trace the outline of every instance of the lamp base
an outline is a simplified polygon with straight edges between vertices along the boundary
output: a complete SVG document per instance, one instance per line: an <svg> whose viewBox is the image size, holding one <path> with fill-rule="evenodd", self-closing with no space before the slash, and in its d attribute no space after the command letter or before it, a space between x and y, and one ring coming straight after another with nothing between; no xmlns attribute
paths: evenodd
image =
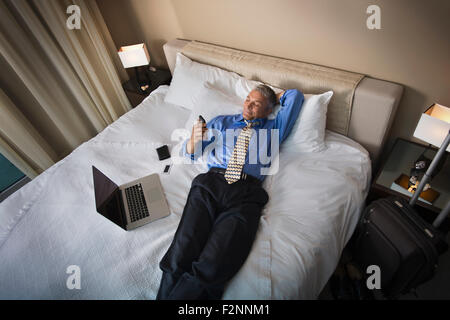
<svg viewBox="0 0 450 320"><path fill-rule="evenodd" d="M144 78L141 77L139 72L138 67L135 67L136 80L138 84L138 88L142 93L146 93L151 84L150 78L146 70Z"/></svg>

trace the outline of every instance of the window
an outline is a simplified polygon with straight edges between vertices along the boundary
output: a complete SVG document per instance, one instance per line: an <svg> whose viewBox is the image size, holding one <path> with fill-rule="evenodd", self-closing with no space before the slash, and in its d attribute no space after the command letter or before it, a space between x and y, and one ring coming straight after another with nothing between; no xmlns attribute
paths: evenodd
<svg viewBox="0 0 450 320"><path fill-rule="evenodd" d="M7 159L0 153L0 202L15 191L25 184L29 179L18 169Z"/></svg>

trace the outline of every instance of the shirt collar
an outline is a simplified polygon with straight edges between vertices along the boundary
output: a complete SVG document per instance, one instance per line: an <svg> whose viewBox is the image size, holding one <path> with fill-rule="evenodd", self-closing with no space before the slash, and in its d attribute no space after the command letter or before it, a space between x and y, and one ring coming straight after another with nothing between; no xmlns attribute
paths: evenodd
<svg viewBox="0 0 450 320"><path fill-rule="evenodd" d="M267 119L268 118L258 118L251 120L246 120L249 122L257 122L259 123L255 126L263 126ZM244 123L245 124L243 116L243 113L237 114L235 121Z"/></svg>

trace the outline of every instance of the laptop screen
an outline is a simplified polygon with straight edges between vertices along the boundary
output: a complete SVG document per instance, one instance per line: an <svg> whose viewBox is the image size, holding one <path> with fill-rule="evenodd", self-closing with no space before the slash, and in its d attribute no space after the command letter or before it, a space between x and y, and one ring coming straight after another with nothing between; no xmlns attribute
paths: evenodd
<svg viewBox="0 0 450 320"><path fill-rule="evenodd" d="M93 170L93 177L95 194L96 208L98 212L108 219L124 229L126 229L126 223L122 214L122 210L120 198L120 192L118 186L111 180L99 170L96 167L92 166Z"/></svg>

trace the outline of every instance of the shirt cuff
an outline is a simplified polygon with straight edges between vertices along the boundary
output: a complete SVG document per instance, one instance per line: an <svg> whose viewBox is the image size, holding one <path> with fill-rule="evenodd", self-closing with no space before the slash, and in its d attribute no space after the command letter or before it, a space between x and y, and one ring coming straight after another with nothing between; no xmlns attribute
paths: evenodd
<svg viewBox="0 0 450 320"><path fill-rule="evenodd" d="M285 101L287 92L291 89L288 89L287 91L286 89L280 99L280 101L279 101L281 106L283 106L283 105Z"/></svg>
<svg viewBox="0 0 450 320"><path fill-rule="evenodd" d="M192 160L196 160L202 153L201 151L202 145L200 140L195 146L194 149L194 153L191 153L193 154L187 152L187 144L189 140L190 139L188 139L184 141L182 145L182 150L183 156L191 159ZM195 154L198 153L199 153L199 155ZM200 152L198 152L199 150L200 148Z"/></svg>

